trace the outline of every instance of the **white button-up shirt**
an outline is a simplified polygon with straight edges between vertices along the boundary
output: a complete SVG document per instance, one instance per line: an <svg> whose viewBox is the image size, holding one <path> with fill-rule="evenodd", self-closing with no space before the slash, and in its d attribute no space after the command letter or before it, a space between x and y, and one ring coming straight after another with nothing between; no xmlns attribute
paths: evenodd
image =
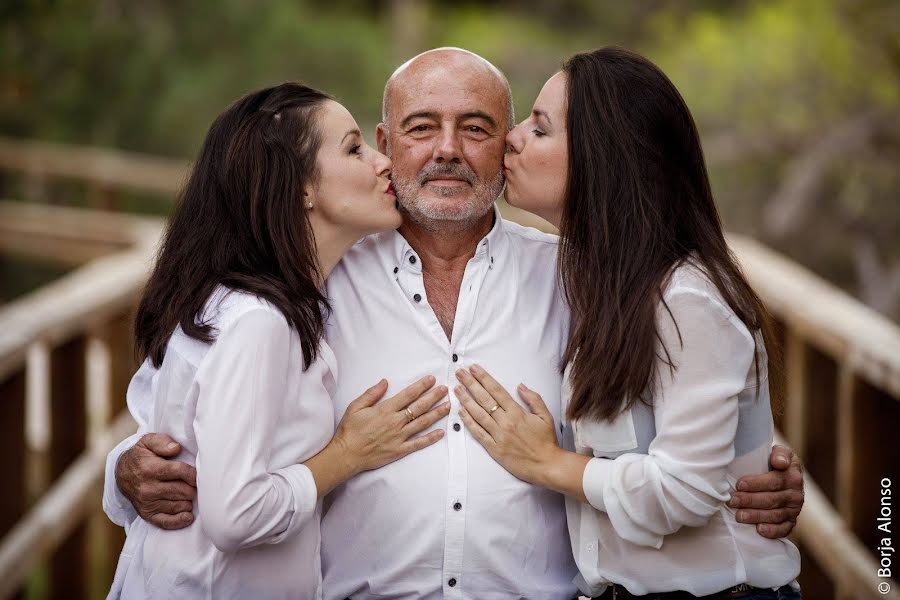
<svg viewBox="0 0 900 600"><path fill-rule="evenodd" d="M518 480L494 461L459 421L459 400L450 392L451 414L434 426L447 432L440 442L382 468L360 474L328 495L322 526L323 589L326 599L504 599L570 599L577 591L572 581L576 571L567 534L563 496ZM340 419L348 404L382 377L389 379L388 397L427 373L453 390L457 368L477 362L509 390L522 381L542 395L558 424L560 419L561 357L566 341L568 314L556 282L557 237L501 219L497 212L495 224L467 265L460 290L452 335L449 341L428 303L419 258L402 236L394 231L370 236L352 248L328 278L327 291L334 311L325 335L341 366L335 399L335 419Z"/></svg>
<svg viewBox="0 0 900 600"><path fill-rule="evenodd" d="M575 557L580 570L580 588L585 594L600 595L609 582L623 585L633 594L684 590L701 597L743 583L773 589L792 582L799 572L801 559L795 546L786 539L771 540L758 535L754 525L736 523L735 511L725 504L740 476L767 472L773 429L764 358L760 363L762 385L758 385L754 363L754 338L699 269L689 264L676 270L663 297L672 315L660 305L657 314L660 336L677 370L672 370L658 358L655 379L648 392L652 407L640 400L610 423L579 419L566 428L564 446L594 458L585 467L582 486L590 505L567 497L568 522ZM569 385L563 391L563 407L570 401ZM656 356L666 357L660 347Z"/></svg>
<svg viewBox="0 0 900 600"><path fill-rule="evenodd" d="M113 521L126 527L128 533L109 598L208 599L321 599L320 528L321 505L311 471L300 463L319 452L333 436L334 356L323 342L317 359L303 372L301 340L277 309L252 295L219 287L208 303L203 319L219 331L211 345L186 336L179 327L169 340L164 361L158 370L146 361L134 377L128 389L128 407L140 426L138 433L122 442L109 456L103 507ZM115 485L114 471L119 455L147 432L166 432L183 446L178 460L197 466L197 494L192 525L181 530L163 531L140 518Z"/></svg>

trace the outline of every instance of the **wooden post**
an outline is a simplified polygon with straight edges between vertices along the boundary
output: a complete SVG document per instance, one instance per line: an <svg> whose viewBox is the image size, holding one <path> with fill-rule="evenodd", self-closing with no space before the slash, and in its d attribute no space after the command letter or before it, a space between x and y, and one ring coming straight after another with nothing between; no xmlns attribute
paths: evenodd
<svg viewBox="0 0 900 600"><path fill-rule="evenodd" d="M112 362L110 371L111 375L109 396L110 404L108 413L112 422L126 408L126 396L127 388L136 369L133 336L133 310L109 322L106 328L106 341L108 345ZM108 579L107 584L111 584L120 553L125 541L125 530L104 517L104 555L105 571L103 576Z"/></svg>
<svg viewBox="0 0 900 600"><path fill-rule="evenodd" d="M793 328L786 331L784 348L785 402L784 433L793 450L802 457L807 454L807 432L808 420L807 415L808 397L807 374L807 352L804 340Z"/></svg>
<svg viewBox="0 0 900 600"><path fill-rule="evenodd" d="M25 421L25 369L24 364L21 369L0 382L0 455L4 460L3 477L3 492L0 496L0 540L5 536L26 511L26 476L25 472L26 456ZM24 598L24 589L11 596L15 598Z"/></svg>
<svg viewBox="0 0 900 600"><path fill-rule="evenodd" d="M54 349L51 355L51 421L50 478L55 481L86 448L86 435L87 427L85 389L85 365L86 337L78 336ZM56 599L75 599L85 597L85 579L87 563L86 542L86 523L82 522L52 557L50 563L50 597Z"/></svg>

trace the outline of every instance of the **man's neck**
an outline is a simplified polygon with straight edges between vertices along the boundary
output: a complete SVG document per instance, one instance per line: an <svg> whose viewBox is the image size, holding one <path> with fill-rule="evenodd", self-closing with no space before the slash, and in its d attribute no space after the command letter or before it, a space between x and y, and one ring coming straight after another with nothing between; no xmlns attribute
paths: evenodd
<svg viewBox="0 0 900 600"><path fill-rule="evenodd" d="M423 273L463 272L468 261L476 252L478 242L490 231L493 225L494 211L492 210L472 224L461 227L423 227L407 218L398 230L417 254L422 262Z"/></svg>
<svg viewBox="0 0 900 600"><path fill-rule="evenodd" d="M415 223L407 218L398 230L417 254L422 264L423 282L430 305L447 338L451 339L457 304L462 281L468 261L474 256L479 242L493 227L494 211L492 210L475 222L464 226L458 223L456 227L426 227Z"/></svg>

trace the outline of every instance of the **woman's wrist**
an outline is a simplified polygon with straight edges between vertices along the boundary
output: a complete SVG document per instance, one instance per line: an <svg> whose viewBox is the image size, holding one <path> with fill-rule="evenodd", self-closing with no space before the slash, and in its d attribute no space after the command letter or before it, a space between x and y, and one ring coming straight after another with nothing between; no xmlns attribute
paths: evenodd
<svg viewBox="0 0 900 600"><path fill-rule="evenodd" d="M359 462L342 439L336 436L317 454L304 463L310 470L316 483L319 498L323 497L333 489L359 473L363 470Z"/></svg>
<svg viewBox="0 0 900 600"><path fill-rule="evenodd" d="M584 494L582 481L585 467L592 457L565 450L559 447L553 447L548 450L536 468L533 483L540 486L572 497L582 501L586 501Z"/></svg>

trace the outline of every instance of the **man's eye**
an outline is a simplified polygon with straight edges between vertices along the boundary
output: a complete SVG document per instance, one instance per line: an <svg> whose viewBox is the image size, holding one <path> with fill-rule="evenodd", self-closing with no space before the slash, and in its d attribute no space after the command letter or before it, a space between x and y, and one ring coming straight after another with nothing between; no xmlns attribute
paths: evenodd
<svg viewBox="0 0 900 600"><path fill-rule="evenodd" d="M537 128L536 128L532 130L532 131L536 137L542 137L546 135L546 133Z"/></svg>
<svg viewBox="0 0 900 600"><path fill-rule="evenodd" d="M419 125L412 128L412 131L417 132L424 132L429 130L431 126L427 125Z"/></svg>
<svg viewBox="0 0 900 600"><path fill-rule="evenodd" d="M361 154L360 149L361 149L361 145L360 144L356 144L352 146L350 150L350 154Z"/></svg>
<svg viewBox="0 0 900 600"><path fill-rule="evenodd" d="M485 130L484 129L480 127L475 125L467 126L467 130L474 133L478 133L485 132Z"/></svg>

